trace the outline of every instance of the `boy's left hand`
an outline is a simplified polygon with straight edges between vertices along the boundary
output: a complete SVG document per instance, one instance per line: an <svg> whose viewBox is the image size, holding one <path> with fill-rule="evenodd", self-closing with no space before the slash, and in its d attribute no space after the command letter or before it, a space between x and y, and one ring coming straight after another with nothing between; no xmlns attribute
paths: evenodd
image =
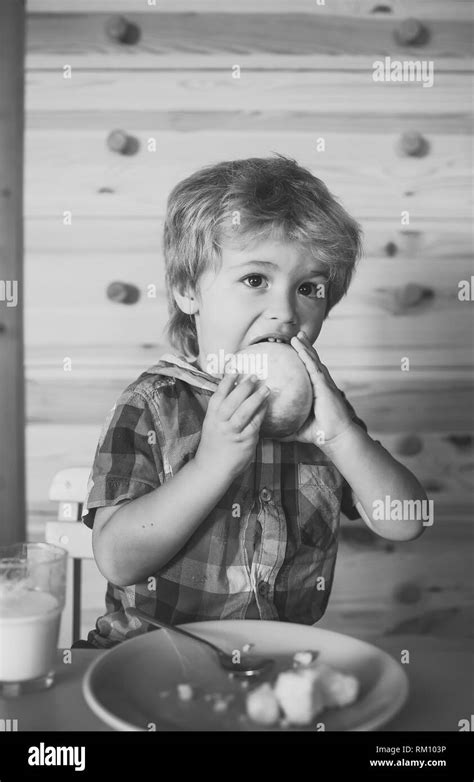
<svg viewBox="0 0 474 782"><path fill-rule="evenodd" d="M282 442L296 441L313 444L323 449L325 444L332 440L348 428L352 422L347 407L341 394L331 377L326 366L322 364L317 352L304 332L300 331L297 337L292 337L291 344L305 365L313 387L313 409L308 419L297 432L284 438L280 438Z"/></svg>

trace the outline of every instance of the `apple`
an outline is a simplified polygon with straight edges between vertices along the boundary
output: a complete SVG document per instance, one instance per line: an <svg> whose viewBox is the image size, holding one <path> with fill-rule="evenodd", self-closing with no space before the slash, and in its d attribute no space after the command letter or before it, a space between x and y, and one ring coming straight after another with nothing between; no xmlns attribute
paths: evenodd
<svg viewBox="0 0 474 782"><path fill-rule="evenodd" d="M313 391L311 381L303 363L294 349L289 344L272 342L261 342L249 346L235 353L226 367L226 372L236 372L241 375L239 382L254 373L261 381L258 385L265 384L271 389L268 404L268 408L260 430L262 437L275 438L285 437L294 433L303 425L310 414L313 403Z"/></svg>

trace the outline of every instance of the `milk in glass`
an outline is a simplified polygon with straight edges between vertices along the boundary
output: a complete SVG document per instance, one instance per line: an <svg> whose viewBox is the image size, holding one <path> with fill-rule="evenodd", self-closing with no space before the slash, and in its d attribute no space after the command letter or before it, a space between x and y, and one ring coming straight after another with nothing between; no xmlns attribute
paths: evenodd
<svg viewBox="0 0 474 782"><path fill-rule="evenodd" d="M0 681L13 682L33 679L47 674L53 667L58 639L61 610L58 600L50 593L18 586L9 589L0 583Z"/></svg>

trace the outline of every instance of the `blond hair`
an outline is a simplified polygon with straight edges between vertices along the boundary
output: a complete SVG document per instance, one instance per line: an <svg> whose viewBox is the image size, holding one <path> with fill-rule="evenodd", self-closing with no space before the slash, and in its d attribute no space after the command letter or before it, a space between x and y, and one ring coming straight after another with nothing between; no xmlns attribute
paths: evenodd
<svg viewBox="0 0 474 782"><path fill-rule="evenodd" d="M355 267L362 254L362 228L342 207L323 182L292 159L276 153L276 157L225 161L202 168L177 184L168 197L163 240L169 313L167 332L170 343L186 356L197 356L199 352L194 316L183 313L174 299L173 292L199 291L199 279L206 269L220 270L221 248L226 241L241 249L260 241L271 239L294 242L308 249L316 260L327 266L329 277L326 295L327 304L325 317L348 290Z"/></svg>

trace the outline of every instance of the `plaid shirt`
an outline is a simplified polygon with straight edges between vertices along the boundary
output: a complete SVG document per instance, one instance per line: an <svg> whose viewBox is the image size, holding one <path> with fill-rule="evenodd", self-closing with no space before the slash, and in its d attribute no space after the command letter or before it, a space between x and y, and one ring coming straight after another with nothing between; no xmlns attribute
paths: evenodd
<svg viewBox="0 0 474 782"><path fill-rule="evenodd" d="M205 518L179 552L145 582L122 588L108 582L105 600L107 610L87 636L90 643L104 649L149 630L149 626L127 615L124 609L134 606L170 624L209 620L255 618L314 624L324 615L332 585L337 551L340 510L350 519L358 518L350 487L338 470L317 446L298 443L283 443L264 438L258 442L254 461L234 480L209 516ZM84 523L92 529L96 508L114 505L144 495L168 481L194 456L199 444L204 416L218 381L181 358L167 354L125 389L108 415L101 432L89 481L83 516ZM368 431L346 399L351 418Z"/></svg>

